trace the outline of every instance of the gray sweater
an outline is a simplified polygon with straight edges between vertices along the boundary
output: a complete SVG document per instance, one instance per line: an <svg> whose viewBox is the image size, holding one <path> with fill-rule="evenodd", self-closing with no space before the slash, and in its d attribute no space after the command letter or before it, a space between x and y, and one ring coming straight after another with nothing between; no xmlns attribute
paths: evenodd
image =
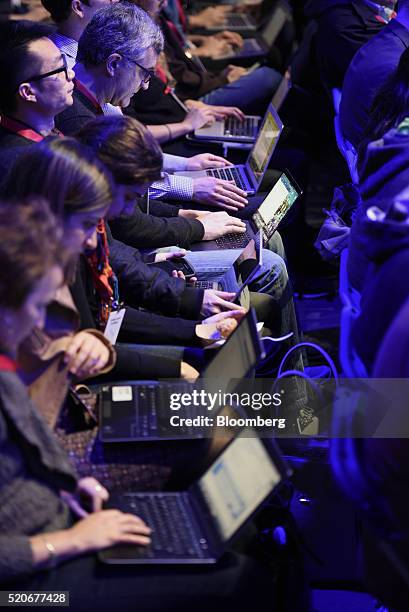
<svg viewBox="0 0 409 612"><path fill-rule="evenodd" d="M39 533L53 531L66 528L72 524L72 519L69 509L60 501L59 494L60 489L71 491L76 487L75 474L64 452L58 444L52 432L40 416L28 396L26 389L15 374L11 372L0 371L0 584L33 573L34 569L29 537Z"/></svg>

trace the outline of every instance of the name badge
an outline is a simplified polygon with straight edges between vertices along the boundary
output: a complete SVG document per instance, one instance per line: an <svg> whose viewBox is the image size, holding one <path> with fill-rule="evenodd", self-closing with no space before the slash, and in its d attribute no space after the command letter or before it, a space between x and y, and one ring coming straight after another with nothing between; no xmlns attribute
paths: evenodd
<svg viewBox="0 0 409 612"><path fill-rule="evenodd" d="M110 341L112 345L115 345L121 328L122 323L126 310L127 309L123 308L118 311L114 311L110 313L109 317L104 333L105 338Z"/></svg>

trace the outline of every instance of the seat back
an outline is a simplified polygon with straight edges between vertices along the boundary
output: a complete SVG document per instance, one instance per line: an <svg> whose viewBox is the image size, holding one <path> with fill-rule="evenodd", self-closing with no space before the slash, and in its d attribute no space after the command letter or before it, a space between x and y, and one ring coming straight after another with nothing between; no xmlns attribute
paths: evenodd
<svg viewBox="0 0 409 612"><path fill-rule="evenodd" d="M345 249L341 254L339 293L342 304L340 327L340 360L344 376L348 378L366 378L368 374L365 367L353 347L351 340L352 327L354 322L360 314L360 296L359 292L352 288L348 280L347 268L348 256L348 249Z"/></svg>

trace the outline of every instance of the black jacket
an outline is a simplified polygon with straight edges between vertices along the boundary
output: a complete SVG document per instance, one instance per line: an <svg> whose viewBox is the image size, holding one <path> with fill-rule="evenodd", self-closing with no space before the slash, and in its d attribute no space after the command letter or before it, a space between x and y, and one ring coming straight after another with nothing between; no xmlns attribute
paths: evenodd
<svg viewBox="0 0 409 612"><path fill-rule="evenodd" d="M73 135L84 125L99 115L92 103L82 92L75 88L73 94L73 104L55 118L55 125L65 136L69 136Z"/></svg>
<svg viewBox="0 0 409 612"><path fill-rule="evenodd" d="M132 116L147 125L161 125L165 121L168 123L178 123L184 120L186 116L186 112L181 107L170 95L165 93L165 85L158 77L152 76L148 90L139 90L132 98L130 104L125 110L125 114Z"/></svg>
<svg viewBox="0 0 409 612"><path fill-rule="evenodd" d="M159 20L159 24L163 32L165 39L165 53L170 72L175 79L177 84L175 89L178 96L182 99L197 99L205 95L215 89L222 87L228 83L227 78L223 75L201 70L200 68L193 60L186 56L185 52L177 36L168 25L165 16L161 15Z"/></svg>
<svg viewBox="0 0 409 612"><path fill-rule="evenodd" d="M12 166L19 156L30 147L34 146L36 144L20 135L6 129L0 125L0 185L3 184Z"/></svg>
<svg viewBox="0 0 409 612"><path fill-rule="evenodd" d="M137 248L155 248L176 245L181 247L188 248L191 244L202 240L204 235L204 228L201 222L196 220L186 219L178 216L169 218L159 216L147 215L137 206L134 213L131 217L123 217L110 221L110 226L114 237L131 246ZM151 211L153 212L159 203L156 200L151 203Z"/></svg>
<svg viewBox="0 0 409 612"><path fill-rule="evenodd" d="M121 299L133 306L143 307L149 310L170 316L179 316L191 319L199 319L204 291L192 288L186 288L185 281L171 277L168 273L155 266L144 263L138 250L114 239L108 227L107 228L110 252L110 263L118 279Z"/></svg>
<svg viewBox="0 0 409 612"><path fill-rule="evenodd" d="M375 11L359 0L344 1L340 0L314 0L308 4L308 15L314 17L318 23L318 30L315 37L315 44L316 62L325 86L329 90L334 87L342 88L344 77L350 63L356 52L378 32L386 26L376 19Z"/></svg>
<svg viewBox="0 0 409 612"><path fill-rule="evenodd" d="M114 237L136 248L154 248L175 245L187 247L192 243L203 239L204 231L203 225L199 221L177 217L170 219L160 219L156 216L172 216L177 215L178 209L165 204L160 204L155 202L152 206L153 216L143 214L140 210L136 210L134 217L115 220L112 224L112 229ZM94 106L79 90L74 89L74 104L56 117L56 126L65 135L75 134L83 125L98 116ZM154 215L157 209L158 215Z"/></svg>
<svg viewBox="0 0 409 612"><path fill-rule="evenodd" d="M143 350L138 350L121 345L123 343L194 345L198 343L195 332L196 321L166 317L133 308L127 307L126 312L116 346L117 356L117 362L114 369L107 375L110 380L143 378L176 377L180 376L180 360L143 354ZM97 328L98 302L93 283L85 258L81 256L78 267L75 280L70 288L72 297L80 315L80 329Z"/></svg>

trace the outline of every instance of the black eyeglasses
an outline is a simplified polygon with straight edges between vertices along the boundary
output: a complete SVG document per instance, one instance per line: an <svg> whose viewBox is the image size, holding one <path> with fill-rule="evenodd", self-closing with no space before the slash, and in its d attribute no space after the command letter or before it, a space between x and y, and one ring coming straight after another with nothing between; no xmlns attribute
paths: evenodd
<svg viewBox="0 0 409 612"><path fill-rule="evenodd" d="M62 72L65 72L66 79L69 80L69 76L68 72L69 70L66 57L65 54L61 54L62 62L63 60L63 64L62 66L51 71L40 75L35 75L25 79L25 83L26 82L38 81L53 75L58 74Z"/></svg>
<svg viewBox="0 0 409 612"><path fill-rule="evenodd" d="M140 68L142 72L142 82L146 84L155 76L155 71L151 69L147 69L134 60L129 58L126 58Z"/></svg>

